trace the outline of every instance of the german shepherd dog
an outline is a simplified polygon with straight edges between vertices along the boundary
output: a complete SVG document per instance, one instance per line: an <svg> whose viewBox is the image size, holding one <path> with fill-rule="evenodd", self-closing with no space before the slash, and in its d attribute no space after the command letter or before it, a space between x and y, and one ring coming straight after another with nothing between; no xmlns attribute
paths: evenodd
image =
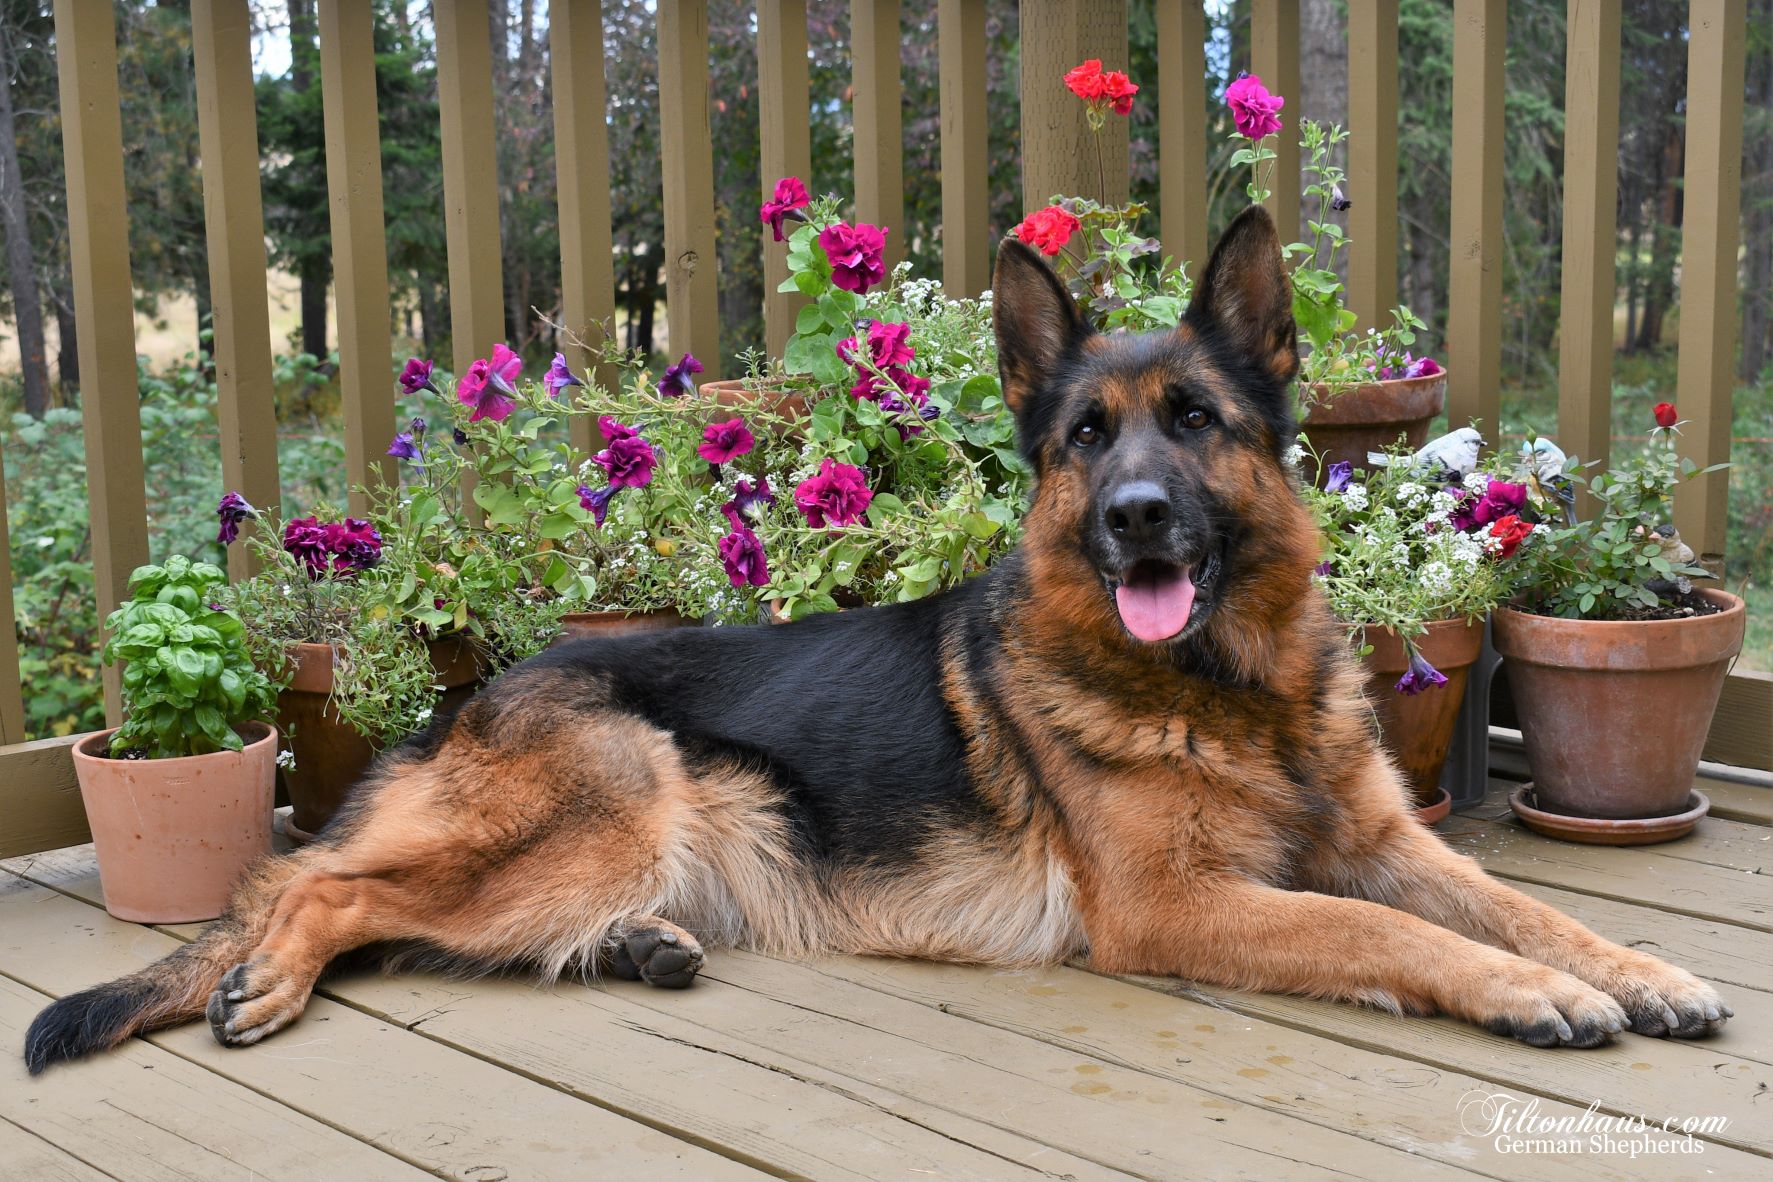
<svg viewBox="0 0 1773 1182"><path fill-rule="evenodd" d="M920 601L771 626L681 630L571 643L516 666L426 735L385 755L316 843L256 865L219 921L198 940L140 972L54 1002L30 1027L25 1054L32 1071L201 1014L224 1045L252 1045L297 1019L327 965L356 948L411 949L469 972L523 965L544 977L601 971L671 989L691 984L711 943L792 956L841 952L1028 967L1087 955L1093 968L1365 1003L1398 1013L1454 1015L1537 1046L1596 1046L1620 1031L1700 1037L1732 1015L1712 988L1679 968L1600 938L1558 912L1493 880L1419 823L1375 734L1346 636L1310 580L1319 542L1283 455L1295 439L1288 388L1299 367L1289 285L1272 221L1252 207L1224 235L1180 328L1147 336L1093 332L1053 272L1023 243L1006 240L996 261L994 314L1003 388L1038 480L1019 551L952 592Z"/></svg>

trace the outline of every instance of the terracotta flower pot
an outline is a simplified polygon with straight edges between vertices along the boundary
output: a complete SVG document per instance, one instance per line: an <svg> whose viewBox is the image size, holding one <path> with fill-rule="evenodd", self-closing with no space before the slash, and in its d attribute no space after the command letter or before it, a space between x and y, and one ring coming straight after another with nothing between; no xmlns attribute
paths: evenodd
<svg viewBox="0 0 1773 1182"><path fill-rule="evenodd" d="M1330 397L1319 386L1314 392L1315 401L1303 419L1302 428L1321 461L1317 482L1321 485L1331 464L1347 460L1360 469L1367 468L1367 453L1382 451L1396 443L1402 434L1413 450L1427 444L1429 426L1446 404L1447 378L1444 372L1431 376L1380 381L1346 389Z"/></svg>
<svg viewBox="0 0 1773 1182"><path fill-rule="evenodd" d="M600 637L697 625L698 621L683 616L675 610L667 608L658 610L635 612L613 611L567 613L561 619L562 631L555 641L557 645L588 637Z"/></svg>
<svg viewBox="0 0 1773 1182"><path fill-rule="evenodd" d="M87 737L73 748L73 760L96 851L106 909L117 918L138 923L183 923L213 919L221 914L239 877L254 860L270 851L278 732L263 723L248 723L236 728L246 746L240 751L161 759L112 759L107 754L112 729Z"/></svg>
<svg viewBox="0 0 1773 1182"><path fill-rule="evenodd" d="M288 737L296 766L278 771L293 809L283 828L292 841L308 842L329 821L349 790L365 773L378 748L337 715L330 702L334 687L333 651L330 645L305 643L294 646L295 677L278 698L278 724ZM484 675L476 646L464 637L452 636L427 642L433 666L445 690L434 710L437 715L450 715L474 693Z"/></svg>
<svg viewBox="0 0 1773 1182"><path fill-rule="evenodd" d="M1483 622L1468 624L1462 620L1429 622L1427 633L1418 639L1417 648L1426 660L1448 678L1446 684L1410 696L1398 692L1394 686L1408 669L1409 661L1402 641L1390 629L1367 629L1365 636L1373 651L1363 658L1369 699L1377 714L1382 740L1410 784L1419 812L1429 824L1444 818L1450 809L1450 797L1439 785L1471 669L1482 651Z"/></svg>
<svg viewBox="0 0 1773 1182"><path fill-rule="evenodd" d="M1494 614L1493 642L1505 660L1534 785L1536 808L1570 816L1607 819L1674 818L1689 810L1695 773L1728 668L1743 642L1746 614L1742 600L1725 591L1705 590L1697 593L1726 610L1712 614L1660 621L1587 621L1546 617L1507 607Z"/></svg>
<svg viewBox="0 0 1773 1182"><path fill-rule="evenodd" d="M729 379L715 382L702 383L699 389L703 397L715 401L721 409L710 416L710 421L722 421L741 416L759 406L782 417L792 419L806 419L810 412L804 395L798 392L779 390L758 390L749 385L747 379Z"/></svg>

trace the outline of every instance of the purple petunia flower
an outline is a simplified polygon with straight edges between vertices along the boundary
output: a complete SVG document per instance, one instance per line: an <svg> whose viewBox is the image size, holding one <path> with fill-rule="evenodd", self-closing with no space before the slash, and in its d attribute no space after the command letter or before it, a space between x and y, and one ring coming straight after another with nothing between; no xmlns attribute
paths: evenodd
<svg viewBox="0 0 1773 1182"><path fill-rule="evenodd" d="M617 486L612 485L600 490L592 490L588 485L580 484L576 490L581 507L593 514L596 526L600 528L604 525L610 501L619 490Z"/></svg>
<svg viewBox="0 0 1773 1182"><path fill-rule="evenodd" d="M407 361L399 378L400 387L407 394L415 394L422 390L438 391L432 380L434 362L414 357Z"/></svg>
<svg viewBox="0 0 1773 1182"><path fill-rule="evenodd" d="M697 454L710 463L717 465L728 462L752 451L756 440L741 417L708 424L703 431L703 443L697 447Z"/></svg>
<svg viewBox="0 0 1773 1182"><path fill-rule="evenodd" d="M407 432L402 432L395 435L387 450L386 454L393 457L410 461L419 459L421 454L413 433Z"/></svg>
<svg viewBox="0 0 1773 1182"><path fill-rule="evenodd" d="M718 541L717 548L730 582L735 587L768 585L770 578L765 551L761 540L754 531L737 520L733 520L733 530Z"/></svg>
<svg viewBox="0 0 1773 1182"><path fill-rule="evenodd" d="M1316 566L1312 572L1315 576L1322 577L1327 577L1333 573L1333 565L1330 560L1325 560Z"/></svg>
<svg viewBox="0 0 1773 1182"><path fill-rule="evenodd" d="M870 224L850 225L839 221L823 230L818 240L833 269L832 283L839 288L861 294L882 281L885 275L883 256L886 230Z"/></svg>
<svg viewBox="0 0 1773 1182"><path fill-rule="evenodd" d="M217 540L222 545L232 544L238 537L240 524L243 520L257 516L257 510L237 491L232 491L222 497L218 505L217 514L220 524Z"/></svg>
<svg viewBox="0 0 1773 1182"><path fill-rule="evenodd" d="M694 394L697 386L692 379L693 375L704 372L704 366L691 354L686 352L676 364L668 366L657 385L657 390L660 395L666 397L675 397Z"/></svg>
<svg viewBox="0 0 1773 1182"><path fill-rule="evenodd" d="M826 458L822 462L819 474L803 481L795 488L794 503L813 528L838 529L852 524L861 518L872 498L861 469Z"/></svg>
<svg viewBox="0 0 1773 1182"><path fill-rule="evenodd" d="M599 423L607 443L607 447L592 458L608 475L610 485L615 488L642 487L650 483L657 458L651 444L639 435L637 431L607 416L600 416Z"/></svg>
<svg viewBox="0 0 1773 1182"><path fill-rule="evenodd" d="M1446 676L1433 667L1413 646L1409 646L1409 668L1394 686L1398 693L1406 695L1414 695L1446 684L1448 680Z"/></svg>
<svg viewBox="0 0 1773 1182"><path fill-rule="evenodd" d="M585 384L570 372L563 354L557 352L543 379L544 388L550 398L558 399L565 388L573 386L581 386Z"/></svg>
<svg viewBox="0 0 1773 1182"><path fill-rule="evenodd" d="M1336 212L1344 212L1352 207L1352 201L1347 198L1339 184L1333 184L1330 201L1330 208Z"/></svg>
<svg viewBox="0 0 1773 1182"><path fill-rule="evenodd" d="M722 506L722 512L737 525L736 514L748 519L753 516L753 510L761 505L774 507L777 499L769 487L767 477L760 477L755 486L750 480L741 478L735 483L733 499Z"/></svg>
<svg viewBox="0 0 1773 1182"><path fill-rule="evenodd" d="M1331 493L1339 493L1351 483L1352 479L1353 465L1348 461L1341 461L1330 465L1324 491Z"/></svg>
<svg viewBox="0 0 1773 1182"><path fill-rule="evenodd" d="M803 217L797 211L809 205L811 199L802 181L795 177L784 177L777 182L771 199L764 201L760 207L760 221L771 226L774 241L784 241L783 226L784 219L791 216L798 220Z"/></svg>
<svg viewBox="0 0 1773 1182"><path fill-rule="evenodd" d="M468 436L461 428L457 427L452 429L452 438L454 443L458 446L465 446L468 442Z"/></svg>

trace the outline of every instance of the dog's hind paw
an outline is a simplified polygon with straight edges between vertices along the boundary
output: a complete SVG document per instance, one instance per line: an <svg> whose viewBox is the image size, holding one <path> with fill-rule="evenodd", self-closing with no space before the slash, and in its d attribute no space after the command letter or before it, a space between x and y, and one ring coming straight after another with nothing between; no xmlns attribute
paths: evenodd
<svg viewBox="0 0 1773 1182"><path fill-rule="evenodd" d="M605 966L612 974L627 980L640 980L659 988L683 988L689 986L704 964L704 953L698 941L686 931L664 920L647 917L627 923L612 940L606 953Z"/></svg>

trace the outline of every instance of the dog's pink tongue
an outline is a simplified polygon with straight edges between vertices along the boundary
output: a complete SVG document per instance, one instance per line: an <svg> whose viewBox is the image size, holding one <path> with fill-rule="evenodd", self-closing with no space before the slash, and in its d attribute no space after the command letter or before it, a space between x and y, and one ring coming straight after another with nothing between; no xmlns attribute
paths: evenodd
<svg viewBox="0 0 1773 1182"><path fill-rule="evenodd" d="M1187 570L1166 570L1160 573L1150 572L1142 569L1131 579L1116 587L1116 602L1123 623L1130 633L1141 641L1156 642L1166 640L1180 633L1188 622L1197 590Z"/></svg>

